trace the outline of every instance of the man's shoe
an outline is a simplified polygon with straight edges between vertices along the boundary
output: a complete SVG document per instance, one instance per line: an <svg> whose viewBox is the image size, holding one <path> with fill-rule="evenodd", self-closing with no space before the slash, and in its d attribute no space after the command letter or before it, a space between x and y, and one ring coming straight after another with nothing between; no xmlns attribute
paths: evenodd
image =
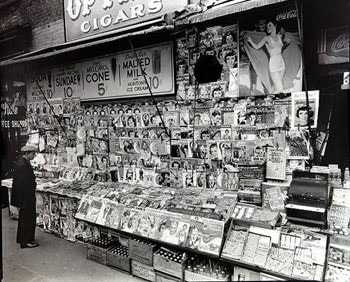
<svg viewBox="0 0 350 282"><path fill-rule="evenodd" d="M40 245L37 243L23 243L19 245L21 246L20 247L21 249L26 248L34 248Z"/></svg>

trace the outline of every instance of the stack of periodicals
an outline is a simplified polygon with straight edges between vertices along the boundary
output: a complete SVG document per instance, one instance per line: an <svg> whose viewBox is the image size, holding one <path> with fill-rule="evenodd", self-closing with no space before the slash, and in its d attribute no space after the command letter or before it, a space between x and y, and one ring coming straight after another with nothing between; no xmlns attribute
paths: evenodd
<svg viewBox="0 0 350 282"><path fill-rule="evenodd" d="M240 261L249 265L257 266L272 273L278 273L287 276L301 279L322 281L324 269L327 244L327 236L304 230L268 229L257 227L244 228L233 225L225 242L222 253L222 257L233 262Z"/></svg>
<svg viewBox="0 0 350 282"><path fill-rule="evenodd" d="M325 280L330 282L337 281L347 281L350 276L350 249L349 244L350 246L349 238L345 236L338 235L331 237L329 246L328 255L327 266Z"/></svg>

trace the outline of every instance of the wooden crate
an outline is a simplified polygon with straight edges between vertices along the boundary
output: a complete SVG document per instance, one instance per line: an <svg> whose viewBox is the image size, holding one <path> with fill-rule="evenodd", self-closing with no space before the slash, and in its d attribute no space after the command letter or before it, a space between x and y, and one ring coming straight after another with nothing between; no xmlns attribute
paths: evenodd
<svg viewBox="0 0 350 282"><path fill-rule="evenodd" d="M97 246L89 244L87 244L87 259L95 262L101 264L106 265L107 261L107 250L108 249Z"/></svg>
<svg viewBox="0 0 350 282"><path fill-rule="evenodd" d="M107 265L113 267L120 269L129 273L131 273L131 264L128 251L128 248L120 245L119 246L115 246L107 250Z"/></svg>
<svg viewBox="0 0 350 282"><path fill-rule="evenodd" d="M134 276L153 282L155 282L155 272L153 268L153 267L148 265L132 259L131 262L131 272Z"/></svg>
<svg viewBox="0 0 350 282"><path fill-rule="evenodd" d="M156 272L155 275L155 282L181 282L182 280L178 278L162 273Z"/></svg>
<svg viewBox="0 0 350 282"><path fill-rule="evenodd" d="M153 254L156 249L156 245L154 243L148 242L144 240L132 238L129 238L129 257L132 259L148 265L153 265Z"/></svg>
<svg viewBox="0 0 350 282"><path fill-rule="evenodd" d="M154 253L153 260L153 265L155 270L165 273L178 278L183 279L183 273L185 258L183 257L181 252L170 251L164 250L161 248Z"/></svg>

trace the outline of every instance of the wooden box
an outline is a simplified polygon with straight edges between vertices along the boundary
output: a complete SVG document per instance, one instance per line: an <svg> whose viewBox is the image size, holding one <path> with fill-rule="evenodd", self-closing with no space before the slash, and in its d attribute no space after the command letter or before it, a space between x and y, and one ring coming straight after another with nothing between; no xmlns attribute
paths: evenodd
<svg viewBox="0 0 350 282"><path fill-rule="evenodd" d="M155 282L155 272L153 268L153 267L132 259L131 262L131 271L132 275L150 281Z"/></svg>
<svg viewBox="0 0 350 282"><path fill-rule="evenodd" d="M231 275L229 275L225 277L215 277L215 275L213 273L211 276L198 273L195 273L191 271L185 270L184 275L184 279L187 282L194 282L213 281L221 282L226 281L231 281Z"/></svg>
<svg viewBox="0 0 350 282"><path fill-rule="evenodd" d="M128 250L128 248L124 246L119 245L111 248L107 250L106 259L107 265L113 267L123 270L129 273L131 273L131 265Z"/></svg>
<svg viewBox="0 0 350 282"><path fill-rule="evenodd" d="M153 265L155 270L174 276L178 278L183 279L183 271L184 267L185 257L183 257L181 252L177 252L166 250L164 250L161 248L154 253L153 260Z"/></svg>
<svg viewBox="0 0 350 282"><path fill-rule="evenodd" d="M181 282L182 280L178 278L162 273L156 272L155 275L155 282Z"/></svg>
<svg viewBox="0 0 350 282"><path fill-rule="evenodd" d="M107 259L107 250L108 249L97 246L89 244L87 244L87 259L95 262L101 264L106 265Z"/></svg>
<svg viewBox="0 0 350 282"><path fill-rule="evenodd" d="M95 240L91 240L87 245L86 243L87 251L87 259L88 259L97 263L99 263L105 265L107 264L107 251L111 246L116 244L116 242L109 239L93 239Z"/></svg>
<svg viewBox="0 0 350 282"><path fill-rule="evenodd" d="M132 238L129 238L129 257L134 260L136 260L145 264L149 265L153 265L153 254L156 248L155 244L144 240Z"/></svg>

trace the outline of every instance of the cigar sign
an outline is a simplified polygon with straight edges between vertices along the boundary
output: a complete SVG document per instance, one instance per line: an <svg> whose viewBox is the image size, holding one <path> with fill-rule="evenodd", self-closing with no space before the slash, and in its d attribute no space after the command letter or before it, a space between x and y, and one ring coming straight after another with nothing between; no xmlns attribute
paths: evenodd
<svg viewBox="0 0 350 282"><path fill-rule="evenodd" d="M137 24L143 22L159 18L165 14L182 8L186 6L188 1L186 0L101 0L64 0L64 4L66 39L68 41L97 34L116 29Z"/></svg>
<svg viewBox="0 0 350 282"><path fill-rule="evenodd" d="M174 94L173 53L173 47L171 43L166 43L141 49L137 49L136 52L130 51L108 56L61 66L44 70L34 70L28 71L27 86L28 101L43 100L43 92L47 98L65 98L78 97L82 100L113 99L150 95L149 87L154 95L159 95ZM142 73L146 73L146 78Z"/></svg>

